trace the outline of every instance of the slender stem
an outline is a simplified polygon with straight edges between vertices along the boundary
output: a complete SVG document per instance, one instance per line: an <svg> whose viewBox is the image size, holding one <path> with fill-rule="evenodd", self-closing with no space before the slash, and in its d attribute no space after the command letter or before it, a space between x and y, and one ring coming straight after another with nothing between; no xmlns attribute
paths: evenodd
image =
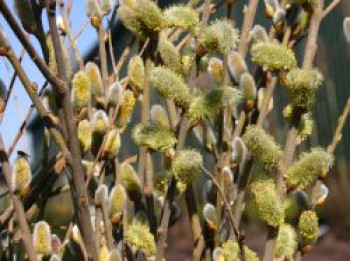
<svg viewBox="0 0 350 261"><path fill-rule="evenodd" d="M81 156L80 147L77 134L77 129L74 120L74 113L70 98L70 92L64 92L62 99L62 106L66 121L67 132L69 136L69 147L72 155L70 164L72 169L73 175L72 174L74 188L76 195L77 207L76 212L78 219L78 223L83 240L89 254L94 260L97 260L97 252L89 208L88 196L86 188L84 185L84 171L81 162ZM55 56L57 64L59 76L67 85L67 78L60 39L59 36L56 21L56 6L49 5L49 0L46 0L46 5L49 23L50 31L55 51Z"/></svg>
<svg viewBox="0 0 350 261"><path fill-rule="evenodd" d="M18 195L15 194L10 190L10 196L12 200L14 208L16 215L16 219L20 227L21 231L21 236L28 255L29 261L37 261L38 259L33 245L32 238L28 223L26 217L24 209L21 201ZM11 187L11 169L5 149L3 139L0 133L0 161L2 165L2 171L6 180L7 184L9 188Z"/></svg>
<svg viewBox="0 0 350 261"><path fill-rule="evenodd" d="M336 148L338 143L339 143L342 138L342 132L345 124L347 120L348 116L350 112L350 99L348 99L343 111L338 120L338 123L331 143L328 147L327 151L332 154L334 154Z"/></svg>
<svg viewBox="0 0 350 261"><path fill-rule="evenodd" d="M98 29L99 50L100 59L102 76L105 93L107 93L108 87L109 86L108 79L107 57L106 53L105 40L105 31L103 27L103 24L101 24Z"/></svg>
<svg viewBox="0 0 350 261"><path fill-rule="evenodd" d="M342 0L333 0L324 10L322 14L321 20L322 20L331 13L334 9Z"/></svg>

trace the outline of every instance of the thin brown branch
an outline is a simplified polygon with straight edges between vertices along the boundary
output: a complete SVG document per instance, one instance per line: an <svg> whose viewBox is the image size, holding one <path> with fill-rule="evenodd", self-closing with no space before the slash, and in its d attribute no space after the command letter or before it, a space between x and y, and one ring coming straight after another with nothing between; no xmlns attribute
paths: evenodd
<svg viewBox="0 0 350 261"><path fill-rule="evenodd" d="M337 6L342 0L333 0L324 10L321 17L321 20L325 19Z"/></svg>
<svg viewBox="0 0 350 261"><path fill-rule="evenodd" d="M342 137L342 132L350 112L350 99L348 99L343 111L338 120L338 123L331 143L328 147L327 151L332 154L334 154L336 148L339 142L341 141Z"/></svg>

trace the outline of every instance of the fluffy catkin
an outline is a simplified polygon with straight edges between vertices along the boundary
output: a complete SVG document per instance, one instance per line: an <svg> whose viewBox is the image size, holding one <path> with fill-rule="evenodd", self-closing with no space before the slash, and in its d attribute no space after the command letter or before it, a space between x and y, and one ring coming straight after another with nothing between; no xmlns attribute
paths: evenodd
<svg viewBox="0 0 350 261"><path fill-rule="evenodd" d="M150 120L153 125L159 128L168 129L170 128L170 125L168 115L166 110L165 109L165 108L158 104L153 104L150 111Z"/></svg>
<svg viewBox="0 0 350 261"><path fill-rule="evenodd" d="M138 55L134 55L130 60L128 66L128 75L130 83L138 90L142 90L143 89L145 73L145 69L144 64L142 58Z"/></svg>
<svg viewBox="0 0 350 261"><path fill-rule="evenodd" d="M227 240L226 242L222 244L222 248L224 259L226 261L240 261L241 259L241 255L238 243L232 240ZM244 246L244 250L246 259L248 261L259 261L257 254L250 249L248 247Z"/></svg>
<svg viewBox="0 0 350 261"><path fill-rule="evenodd" d="M292 105L304 109L309 109L313 106L315 99L316 92L318 88L323 82L323 77L319 70L315 69L306 69L294 68L286 75L285 85L287 88Z"/></svg>
<svg viewBox="0 0 350 261"><path fill-rule="evenodd" d="M33 235L33 242L36 253L40 255L45 255L51 252L51 233L50 226L44 221L40 221L36 223L35 223Z"/></svg>
<svg viewBox="0 0 350 261"><path fill-rule="evenodd" d="M109 215L112 222L113 223L118 223L121 219L123 211L123 209L126 203L126 193L124 187L119 184L114 186L109 196L108 201L108 205Z"/></svg>
<svg viewBox="0 0 350 261"><path fill-rule="evenodd" d="M317 237L319 232L318 223L318 218L316 212L314 211L308 210L310 211L305 211L300 214L298 225L299 231L302 236L304 240L304 243L307 244L312 243Z"/></svg>
<svg viewBox="0 0 350 261"><path fill-rule="evenodd" d="M103 148L104 155L108 157L109 159L113 159L119 152L120 147L121 145L121 141L119 131L118 129L114 128L107 133L107 137Z"/></svg>
<svg viewBox="0 0 350 261"><path fill-rule="evenodd" d="M216 20L206 28L202 34L199 39L199 43L205 48L207 52L212 53L218 53L227 54L232 50L236 48L239 37L238 30L233 27L232 21L224 20Z"/></svg>
<svg viewBox="0 0 350 261"><path fill-rule="evenodd" d="M100 71L98 67L95 63L91 62L88 62L85 67L85 72L91 83L91 89L92 95L96 101L100 102L102 99L104 92L102 80Z"/></svg>
<svg viewBox="0 0 350 261"><path fill-rule="evenodd" d="M158 151L166 151L173 148L177 141L175 134L170 129L160 128L156 126L149 126L141 124L138 124L134 126L132 133L132 138L134 142L137 146L146 147L153 150Z"/></svg>
<svg viewBox="0 0 350 261"><path fill-rule="evenodd" d="M32 174L30 166L28 160L25 156L18 156L15 161L13 165L12 178L12 190L15 191L22 191L26 189L29 185L32 179Z"/></svg>
<svg viewBox="0 0 350 261"><path fill-rule="evenodd" d="M270 69L281 70L287 70L291 69L296 66L296 59L293 51L277 43L258 42L253 45L251 49L252 61L257 64L261 66L266 67Z"/></svg>
<svg viewBox="0 0 350 261"><path fill-rule="evenodd" d="M173 43L168 40L164 34L161 34L158 44L158 51L164 66L168 68L177 73L181 74L182 72L182 66L181 61L180 54L178 50L173 44Z"/></svg>
<svg viewBox="0 0 350 261"><path fill-rule="evenodd" d="M301 154L298 160L292 164L292 165L287 171L285 177L286 182L288 187L292 188L296 188L303 189L307 187L314 182L316 178L320 175L321 176L324 172L328 172L329 168L332 164L334 160L333 156L321 148L313 148L310 152Z"/></svg>
<svg viewBox="0 0 350 261"><path fill-rule="evenodd" d="M91 98L91 82L85 73L86 72L80 71L74 75L72 82L72 101L74 105L77 110L80 110L86 107L90 104Z"/></svg>
<svg viewBox="0 0 350 261"><path fill-rule="evenodd" d="M297 235L295 229L290 225L286 223L280 225L279 229L275 248L274 253L275 258L280 258L290 260L293 256L297 249L298 244Z"/></svg>
<svg viewBox="0 0 350 261"><path fill-rule="evenodd" d="M118 114L116 126L118 126L120 130L120 134L124 132L126 127L129 122L133 112L136 100L132 91L128 90L127 90L123 92L122 98Z"/></svg>
<svg viewBox="0 0 350 261"><path fill-rule="evenodd" d="M233 51L229 53L228 58L228 67L230 74L233 78L236 83L238 83L240 82L240 78L243 73L247 72L248 69L244 60L238 52Z"/></svg>
<svg viewBox="0 0 350 261"><path fill-rule="evenodd" d="M251 190L258 210L258 214L261 219L269 225L273 227L278 227L284 220L284 210L283 205L278 196L276 186L272 180L268 180L264 181L259 181L251 183Z"/></svg>
<svg viewBox="0 0 350 261"><path fill-rule="evenodd" d="M114 82L108 89L107 96L107 101L109 106L113 106L117 107L120 105L122 98L123 93L123 89L122 85L118 82Z"/></svg>
<svg viewBox="0 0 350 261"><path fill-rule="evenodd" d="M179 105L183 107L187 107L189 103L190 99L190 92L188 87L185 83L183 78L174 72L167 68L163 67L156 67L151 70L149 77L150 86L156 89L164 98L172 100Z"/></svg>
<svg viewBox="0 0 350 261"><path fill-rule="evenodd" d="M134 223L128 226L126 231L125 236L126 241L130 244L133 249L138 250L136 249L141 250L148 256L153 256L156 252L156 247L154 237L150 232L147 226L144 225L139 223Z"/></svg>
<svg viewBox="0 0 350 261"><path fill-rule="evenodd" d="M174 5L164 10L163 12L165 23L167 27L178 27L189 31L193 34L197 33L196 32L196 28L199 22L199 16L198 11L189 6L183 5Z"/></svg>
<svg viewBox="0 0 350 261"><path fill-rule="evenodd" d="M180 191L184 191L189 184L193 182L195 178L200 174L201 168L203 164L203 159L201 154L197 151L193 149L184 149L186 150L179 151L174 158L172 163L171 170L173 174L177 181L177 186Z"/></svg>
<svg viewBox="0 0 350 261"><path fill-rule="evenodd" d="M91 148L92 140L92 128L91 123L87 120L83 120L79 122L77 130L78 134L78 138L80 145L81 150L85 152L87 151Z"/></svg>
<svg viewBox="0 0 350 261"><path fill-rule="evenodd" d="M244 135L243 136L243 140L248 149L253 156L264 168L269 169L277 167L282 157L282 152L280 146L275 142L274 138L270 135L263 129L253 125L248 126Z"/></svg>

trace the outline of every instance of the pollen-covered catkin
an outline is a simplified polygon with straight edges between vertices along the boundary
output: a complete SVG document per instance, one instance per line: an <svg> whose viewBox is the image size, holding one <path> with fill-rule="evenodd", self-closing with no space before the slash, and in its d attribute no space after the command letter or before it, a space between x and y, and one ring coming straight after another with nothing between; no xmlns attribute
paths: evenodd
<svg viewBox="0 0 350 261"><path fill-rule="evenodd" d="M86 107L90 104L91 98L91 82L89 78L87 76L85 72L81 71L80 71L74 75L72 82L72 101L74 105L74 106L78 111Z"/></svg>
<svg viewBox="0 0 350 261"><path fill-rule="evenodd" d="M143 89L145 74L145 68L144 63L142 59L139 55L134 55L130 60L128 66L128 75L130 83L138 90L142 90Z"/></svg>
<svg viewBox="0 0 350 261"><path fill-rule="evenodd" d="M104 92L103 85L100 70L96 64L92 62L88 62L85 67L85 72L90 81L91 85L91 92L93 97L97 102L101 102L102 101Z"/></svg>
<svg viewBox="0 0 350 261"><path fill-rule="evenodd" d="M114 186L109 196L108 201L108 205L109 215L112 223L118 223L121 219L124 207L126 203L126 193L124 187L119 184Z"/></svg>
<svg viewBox="0 0 350 261"><path fill-rule="evenodd" d="M316 212L314 211L308 210L310 211L306 211L302 212L299 218L298 228L304 240L304 243L307 244L312 243L317 237L319 232L318 223L318 218Z"/></svg>
<svg viewBox="0 0 350 261"><path fill-rule="evenodd" d="M82 151L84 152L88 151L91 147L92 141L92 128L91 123L87 120L86 119L79 122L77 130L78 134L78 138Z"/></svg>
<svg viewBox="0 0 350 261"><path fill-rule="evenodd" d="M203 159L201 154L197 151L193 149L186 149L178 152L173 160L171 170L173 174L177 181L177 186L180 191L184 191L189 184L193 182L195 178L200 174L201 168L203 164Z"/></svg>
<svg viewBox="0 0 350 261"><path fill-rule="evenodd" d="M196 31L196 26L198 25L199 21L199 16L198 12L194 9L188 6L184 5L174 5L164 10L163 14L164 16L165 24L169 27L178 27L189 31L194 34Z"/></svg>
<svg viewBox="0 0 350 261"><path fill-rule="evenodd" d="M243 136L243 140L248 149L253 156L264 168L269 169L275 167L277 167L282 157L282 151L279 145L275 142L274 138L263 129L253 125L248 126L244 135Z"/></svg>
<svg viewBox="0 0 350 261"><path fill-rule="evenodd" d="M275 248L274 255L277 258L291 259L296 251L298 246L297 235L295 229L290 225L286 223L284 223L280 225L279 229Z"/></svg>
<svg viewBox="0 0 350 261"><path fill-rule="evenodd" d="M239 38L238 30L233 27L232 21L226 20L216 20L207 27L205 29L199 39L199 43L205 48L207 52L212 53L218 53L227 54L231 51L237 47L237 43Z"/></svg>
<svg viewBox="0 0 350 261"><path fill-rule="evenodd" d="M144 251L144 253L148 256L153 256L156 252L156 247L154 237L150 232L147 226L139 223L134 223L128 226L125 234L125 238L128 243L136 250L137 249Z"/></svg>
<svg viewBox="0 0 350 261"><path fill-rule="evenodd" d="M158 151L165 151L171 149L176 144L177 140L173 131L164 128L160 128L156 126L149 126L141 124L138 124L134 126L132 133L132 138L134 142L137 146L146 147L153 150Z"/></svg>
<svg viewBox="0 0 350 261"><path fill-rule="evenodd" d="M51 232L50 227L45 221L41 221L36 223L34 227L33 238L33 243L37 254L41 255L45 255L51 252Z"/></svg>
<svg viewBox="0 0 350 261"><path fill-rule="evenodd" d="M303 189L309 186L318 176L323 174L323 172L328 172L328 171L334 160L334 158L332 155L321 148L314 148L309 152L301 154L298 160L292 164L292 165L287 171L285 177L286 182L288 187L292 188L296 188Z"/></svg>
<svg viewBox="0 0 350 261"><path fill-rule="evenodd" d="M271 69L278 70L289 70L296 66L296 59L293 51L277 43L258 42L253 45L251 49L252 61L257 64L264 67Z"/></svg>
<svg viewBox="0 0 350 261"><path fill-rule="evenodd" d="M189 87L185 83L183 78L179 75L167 68L163 67L156 67L151 70L149 77L150 86L156 89L164 98L172 100L180 106L187 107L189 103L190 99L190 94Z"/></svg>

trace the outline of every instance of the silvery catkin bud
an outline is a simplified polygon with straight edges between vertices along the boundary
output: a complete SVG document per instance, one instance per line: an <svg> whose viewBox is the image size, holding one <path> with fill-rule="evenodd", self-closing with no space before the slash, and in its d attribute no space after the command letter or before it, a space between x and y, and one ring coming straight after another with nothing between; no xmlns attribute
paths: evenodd
<svg viewBox="0 0 350 261"><path fill-rule="evenodd" d="M103 93L104 93L102 80L100 70L96 64L92 62L88 62L85 67L85 71L86 75L89 79L91 84L91 89L92 95L97 102L101 102L101 101L103 98Z"/></svg>
<svg viewBox="0 0 350 261"><path fill-rule="evenodd" d="M318 176L323 174L323 172L328 172L328 171L334 160L333 154L332 155L321 148L313 148L310 152L301 154L298 160L292 164L292 165L287 171L285 177L286 182L288 187L295 188L303 189L309 186Z"/></svg>
<svg viewBox="0 0 350 261"><path fill-rule="evenodd" d="M206 203L203 209L203 215L206 222L209 227L210 228L214 230L218 229L217 228L217 218L216 209L212 204L208 203Z"/></svg>
<svg viewBox="0 0 350 261"><path fill-rule="evenodd" d="M160 37L158 44L158 51L164 66L168 68L177 73L181 74L182 70L182 66L181 61L180 54L178 50L173 44L173 43L169 41L165 35L166 34L161 34Z"/></svg>
<svg viewBox="0 0 350 261"><path fill-rule="evenodd" d="M108 105L117 107L120 106L121 100L122 102L123 92L123 88L121 84L118 81L114 83L108 88L107 97Z"/></svg>
<svg viewBox="0 0 350 261"><path fill-rule="evenodd" d="M350 17L346 17L343 22L343 31L346 39L349 44L350 40Z"/></svg>
<svg viewBox="0 0 350 261"><path fill-rule="evenodd" d="M240 249L238 243L232 240L227 240L226 242L222 244L222 249L224 257L224 260L233 261L237 261L241 260L241 256ZM257 254L250 249L248 247L244 246L245 257L247 261L259 261Z"/></svg>
<svg viewBox="0 0 350 261"><path fill-rule="evenodd" d="M235 137L232 143L232 150L231 159L232 163L233 163L238 165L245 161L247 154L247 149L243 141L240 137Z"/></svg>
<svg viewBox="0 0 350 261"><path fill-rule="evenodd" d="M10 46L10 44L7 37L5 32L1 26L0 27L0 56L3 55L5 55L7 51Z"/></svg>
<svg viewBox="0 0 350 261"><path fill-rule="evenodd" d="M197 176L200 172L203 164L203 159L201 154L197 151L193 149L186 149L178 152L173 159L171 169L172 172L177 181L178 188L182 193L186 189L187 185L192 183Z"/></svg>
<svg viewBox="0 0 350 261"><path fill-rule="evenodd" d="M52 89L51 88L49 89L45 89L42 96L42 101L43 105L45 108L47 112L53 113L57 113L57 107L55 97L55 95Z"/></svg>
<svg viewBox="0 0 350 261"><path fill-rule="evenodd" d="M33 8L31 1L32 0L15 0L14 3L14 8L16 13L20 20L23 27L28 33L32 34L36 32L38 28L37 25Z"/></svg>
<svg viewBox="0 0 350 261"><path fill-rule="evenodd" d="M220 83L224 80L223 78L224 74L224 70L223 61L220 59L216 57L211 57L213 58L210 58L207 70L211 76L215 83Z"/></svg>
<svg viewBox="0 0 350 261"><path fill-rule="evenodd" d="M126 241L130 244L133 249L138 250L142 250L147 256L151 256L155 255L156 251L156 247L154 237L150 232L148 227L142 224L138 223L135 223L128 226L126 231L125 236Z"/></svg>
<svg viewBox="0 0 350 261"><path fill-rule="evenodd" d="M233 51L229 53L228 58L228 67L230 74L233 78L236 83L239 83L241 75L248 70L246 64L244 60L238 52Z"/></svg>
<svg viewBox="0 0 350 261"><path fill-rule="evenodd" d="M213 130L210 126L206 127L207 129L204 133L203 131L203 127L200 125L196 125L193 129L193 133L194 133L197 139L209 152L213 152L217 142L217 139ZM204 136L205 134L205 138Z"/></svg>
<svg viewBox="0 0 350 261"><path fill-rule="evenodd" d="M323 81L323 77L319 70L315 69L307 69L293 68L287 75L285 81L285 86L287 87L291 102L293 106L298 107L302 109L309 109L314 105L316 91Z"/></svg>
<svg viewBox="0 0 350 261"><path fill-rule="evenodd" d="M175 135L172 130L157 127L155 126L149 126L142 124L138 124L133 127L132 133L132 138L134 142L137 146L144 147L157 151L166 151L173 148L177 141Z"/></svg>
<svg viewBox="0 0 350 261"><path fill-rule="evenodd" d="M252 110L254 108L255 100L256 100L257 92L255 81L253 77L250 73L246 72L242 74L240 79L239 86L240 89L243 94L243 96L245 104L245 109L248 111Z"/></svg>
<svg viewBox="0 0 350 261"><path fill-rule="evenodd" d="M277 167L282 157L282 153L281 149L272 136L268 134L265 130L259 127L252 125L248 126L244 135L243 136L243 140L248 149L253 156L264 168L269 169Z"/></svg>
<svg viewBox="0 0 350 261"><path fill-rule="evenodd" d="M151 70L149 77L150 86L154 88L166 99L172 100L179 105L183 107L187 107L190 100L190 92L188 87L185 83L183 78L174 72L167 68L163 67L156 67Z"/></svg>
<svg viewBox="0 0 350 261"><path fill-rule="evenodd" d="M312 203L314 206L318 205L322 205L325 201L329 193L329 189L328 188L323 182L319 181L318 180L316 184L312 190L312 195L311 197Z"/></svg>
<svg viewBox="0 0 350 261"><path fill-rule="evenodd" d="M153 104L150 111L150 120L153 125L159 128L169 129L170 127L169 119L168 116L167 112L164 108L164 107L158 104Z"/></svg>
<svg viewBox="0 0 350 261"><path fill-rule="evenodd" d="M271 69L278 70L287 70L291 69L296 66L296 59L293 51L277 43L258 42L253 45L251 49L252 61L257 64L264 67Z"/></svg>
<svg viewBox="0 0 350 261"><path fill-rule="evenodd" d="M18 191L25 194L29 186L32 179L32 174L30 166L28 160L26 156L21 156L19 155L16 159L13 166L12 177L12 190L14 191Z"/></svg>
<svg viewBox="0 0 350 261"><path fill-rule="evenodd" d="M191 7L186 5L173 5L163 11L164 19L167 27L178 27L188 31L193 34L197 33L196 32L196 28L199 22L199 15L197 11Z"/></svg>
<svg viewBox="0 0 350 261"><path fill-rule="evenodd" d="M238 90L229 86L226 86L222 88L213 88L199 96L194 98L190 104L188 114L189 118L193 120L197 120L207 118L213 118L222 108L227 107L234 107L238 105L241 101L241 92Z"/></svg>
<svg viewBox="0 0 350 261"><path fill-rule="evenodd" d="M50 227L45 221L41 221L36 223L35 224L33 234L33 242L36 253L40 255L45 255L51 252L51 232Z"/></svg>
<svg viewBox="0 0 350 261"><path fill-rule="evenodd" d="M142 90L143 89L145 74L145 70L144 63L142 59L139 55L134 55L130 60L128 66L128 75L130 83L138 90Z"/></svg>
<svg viewBox="0 0 350 261"><path fill-rule="evenodd" d="M113 159L119 152L119 151L121 144L120 136L119 131L118 129L114 128L107 133L107 137L103 148L104 155L106 155L109 159Z"/></svg>
<svg viewBox="0 0 350 261"><path fill-rule="evenodd" d="M319 232L318 223L318 218L316 212L314 211L308 210L310 211L305 211L300 214L298 225L299 231L302 236L304 240L304 244L309 244L316 240Z"/></svg>
<svg viewBox="0 0 350 261"><path fill-rule="evenodd" d="M119 223L123 214L123 210L126 203L126 194L125 190L123 186L119 184L118 184L113 187L113 188L109 196L108 201L108 205L109 215L112 223Z"/></svg>
<svg viewBox="0 0 350 261"><path fill-rule="evenodd" d="M101 8L98 2L98 0L85 0L85 7L87 15L90 19L91 20L91 24L96 28L99 28L101 25L101 19L103 15Z"/></svg>
<svg viewBox="0 0 350 261"><path fill-rule="evenodd" d="M91 122L93 132L100 134L105 134L109 126L109 120L107 115L105 111L101 110L98 110L93 114Z"/></svg>
<svg viewBox="0 0 350 261"><path fill-rule="evenodd" d="M77 129L78 134L78 138L80 145L81 150L84 152L88 151L91 147L92 141L92 128L91 123L87 120L83 120L79 122Z"/></svg>
<svg viewBox="0 0 350 261"><path fill-rule="evenodd" d="M91 82L85 73L86 72L80 71L74 75L72 82L72 101L74 105L77 110L80 110L86 107L90 104L91 98Z"/></svg>
<svg viewBox="0 0 350 261"><path fill-rule="evenodd" d="M206 28L202 34L199 39L199 43L204 47L207 52L212 53L217 53L228 54L232 50L236 48L239 37L238 30L233 27L232 21L226 20L216 20Z"/></svg>
<svg viewBox="0 0 350 261"><path fill-rule="evenodd" d="M120 174L125 188L128 193L129 197L132 201L137 201L141 196L141 185L140 180L133 166L127 163L122 163L120 166Z"/></svg>
<svg viewBox="0 0 350 261"><path fill-rule="evenodd" d="M254 25L254 26L251 33L252 37L254 43L261 42L269 42L269 38L267 34L266 29L260 25Z"/></svg>
<svg viewBox="0 0 350 261"><path fill-rule="evenodd" d="M298 244L297 235L293 227L286 223L284 223L280 225L278 233L277 240L274 252L274 256L279 259L285 259L290 260L293 256L297 249Z"/></svg>
<svg viewBox="0 0 350 261"><path fill-rule="evenodd" d="M118 113L117 124L117 125L120 129L120 133L124 133L126 126L130 120L131 116L133 112L136 100L133 93L129 90L127 90L123 92L122 99Z"/></svg>
<svg viewBox="0 0 350 261"><path fill-rule="evenodd" d="M278 197L276 186L272 180L267 180L265 181L255 182L251 184L251 189L258 211L259 217L269 225L273 227L277 227L284 222L284 209L283 204L280 200L279 195Z"/></svg>
<svg viewBox="0 0 350 261"><path fill-rule="evenodd" d="M94 205L100 206L105 203L108 197L108 189L106 185L104 184L100 185L99 185L97 189L96 188L94 203L96 204Z"/></svg>
<svg viewBox="0 0 350 261"><path fill-rule="evenodd" d="M50 261L61 261L61 258L59 254L55 254L51 255L51 256L49 260Z"/></svg>

